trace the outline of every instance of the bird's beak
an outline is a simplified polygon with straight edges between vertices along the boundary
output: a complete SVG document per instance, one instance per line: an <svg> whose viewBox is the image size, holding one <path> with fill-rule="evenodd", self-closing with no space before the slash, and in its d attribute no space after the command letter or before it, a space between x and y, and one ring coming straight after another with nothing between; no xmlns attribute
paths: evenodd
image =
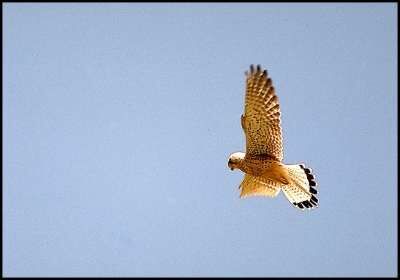
<svg viewBox="0 0 400 280"><path fill-rule="evenodd" d="M231 161L228 162L228 166L233 172L234 169L231 164Z"/></svg>

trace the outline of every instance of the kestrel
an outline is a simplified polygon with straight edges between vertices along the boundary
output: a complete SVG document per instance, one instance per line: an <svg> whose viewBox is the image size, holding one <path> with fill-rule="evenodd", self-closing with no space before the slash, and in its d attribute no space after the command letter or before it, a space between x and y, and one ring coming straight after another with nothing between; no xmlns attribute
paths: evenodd
<svg viewBox="0 0 400 280"><path fill-rule="evenodd" d="M282 131L280 123L280 106L271 79L269 78L266 70L262 70L260 65L257 65L256 70L252 64L248 73L246 70L246 85L245 106L244 113L241 117L241 125L244 131L246 142L246 153L238 152L231 154L229 158L228 165L231 170L239 169L245 173L244 179L239 187L241 198L252 196L264 196L273 197L277 196L281 189L288 200L296 207L300 209L311 209L318 206L316 183L314 177L311 173L311 168L307 168L302 164L294 164L287 165L282 162L283 158Z"/></svg>

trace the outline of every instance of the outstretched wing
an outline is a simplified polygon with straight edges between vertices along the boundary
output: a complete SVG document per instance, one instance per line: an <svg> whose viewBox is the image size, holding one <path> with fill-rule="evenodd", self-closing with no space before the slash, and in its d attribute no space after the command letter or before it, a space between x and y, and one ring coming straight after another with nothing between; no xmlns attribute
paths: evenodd
<svg viewBox="0 0 400 280"><path fill-rule="evenodd" d="M277 96L275 94L275 90L272 84L272 80L269 78L266 69L263 72L259 64L255 70L253 65L250 65L250 72L246 72L246 86L245 107L244 114L241 118L241 123L246 135L246 154L251 155L267 155L279 161L283 159L283 143L280 121L280 109Z"/></svg>
<svg viewBox="0 0 400 280"><path fill-rule="evenodd" d="M240 198L244 198L250 196L264 196L273 197L277 196L280 191L280 187L279 183L272 180L265 179L260 177L256 177L248 174L246 174L239 188L241 191Z"/></svg>

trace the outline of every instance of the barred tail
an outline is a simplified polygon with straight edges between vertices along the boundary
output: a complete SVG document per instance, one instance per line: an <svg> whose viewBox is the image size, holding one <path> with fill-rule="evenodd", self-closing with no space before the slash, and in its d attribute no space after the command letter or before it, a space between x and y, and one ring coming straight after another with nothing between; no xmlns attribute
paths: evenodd
<svg viewBox="0 0 400 280"><path fill-rule="evenodd" d="M317 185L314 177L311 172L312 172L311 168L307 168L302 164L297 165L286 165L291 181L289 184L283 186L282 189L287 199L296 207L302 209L312 209L318 207L318 199L316 196L318 192L316 188Z"/></svg>

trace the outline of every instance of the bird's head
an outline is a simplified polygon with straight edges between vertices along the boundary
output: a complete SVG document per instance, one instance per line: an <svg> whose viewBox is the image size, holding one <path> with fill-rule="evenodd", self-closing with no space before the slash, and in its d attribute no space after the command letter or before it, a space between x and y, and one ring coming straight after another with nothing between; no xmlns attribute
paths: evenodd
<svg viewBox="0 0 400 280"><path fill-rule="evenodd" d="M239 168L245 156L245 153L241 152L236 152L232 154L229 157L228 163L228 167L232 170Z"/></svg>

